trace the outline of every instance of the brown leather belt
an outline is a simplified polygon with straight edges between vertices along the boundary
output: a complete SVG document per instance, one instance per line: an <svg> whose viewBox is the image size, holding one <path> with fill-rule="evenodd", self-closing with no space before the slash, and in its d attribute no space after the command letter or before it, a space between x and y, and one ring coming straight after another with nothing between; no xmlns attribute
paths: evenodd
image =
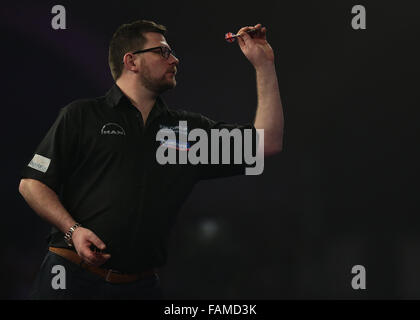
<svg viewBox="0 0 420 320"><path fill-rule="evenodd" d="M147 270L143 272L134 274L124 274L112 269L105 269L87 264L83 260L76 252L70 249L54 247L49 247L49 251L50 251L70 261L95 274L100 276L105 279L105 281L112 283L127 283L142 279L143 278L154 275L158 272L156 269Z"/></svg>

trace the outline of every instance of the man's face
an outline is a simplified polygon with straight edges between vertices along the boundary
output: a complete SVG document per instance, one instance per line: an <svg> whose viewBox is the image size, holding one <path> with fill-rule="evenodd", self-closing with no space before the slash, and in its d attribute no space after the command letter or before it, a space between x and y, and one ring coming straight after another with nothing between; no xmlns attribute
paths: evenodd
<svg viewBox="0 0 420 320"><path fill-rule="evenodd" d="M140 69L139 73L142 84L148 89L159 94L176 86L176 82L175 77L179 60L171 54L166 60L161 54L161 51L158 49L156 50L139 54L140 64ZM147 41L143 49L145 49L162 46L170 48L165 38L162 34L154 32L149 32L144 34Z"/></svg>

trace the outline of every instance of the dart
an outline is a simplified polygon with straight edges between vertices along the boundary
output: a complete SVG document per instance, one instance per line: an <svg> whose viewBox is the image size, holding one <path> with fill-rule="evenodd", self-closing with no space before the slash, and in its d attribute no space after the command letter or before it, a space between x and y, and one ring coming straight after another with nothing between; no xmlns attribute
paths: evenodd
<svg viewBox="0 0 420 320"><path fill-rule="evenodd" d="M231 32L229 32L225 34L225 40L230 43L231 43L235 42L236 38L240 36L239 34L235 34ZM249 34L252 34L260 30L255 28L256 29L252 29L245 31Z"/></svg>

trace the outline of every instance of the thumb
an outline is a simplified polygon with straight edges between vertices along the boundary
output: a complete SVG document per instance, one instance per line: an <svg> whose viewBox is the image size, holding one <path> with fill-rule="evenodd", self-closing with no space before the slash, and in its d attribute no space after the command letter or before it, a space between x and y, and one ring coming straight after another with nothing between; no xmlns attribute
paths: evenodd
<svg viewBox="0 0 420 320"><path fill-rule="evenodd" d="M92 232L89 237L88 239L98 248L101 250L104 250L106 247L106 245Z"/></svg>

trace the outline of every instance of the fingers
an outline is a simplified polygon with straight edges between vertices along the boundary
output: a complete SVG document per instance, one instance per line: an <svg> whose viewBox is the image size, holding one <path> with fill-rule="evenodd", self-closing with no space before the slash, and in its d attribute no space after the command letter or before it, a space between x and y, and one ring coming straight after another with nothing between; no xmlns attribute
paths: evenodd
<svg viewBox="0 0 420 320"><path fill-rule="evenodd" d="M261 38L265 40L266 36L266 31L267 31L266 27L261 27L263 26L259 23L252 27L250 26L244 27L240 29L237 33L239 35L238 40L238 42L241 47L245 45L250 39L255 38ZM246 31L250 31L248 30L256 30L254 33L250 34Z"/></svg>
<svg viewBox="0 0 420 320"><path fill-rule="evenodd" d="M77 251L79 255L86 263L91 265L98 266L106 262L111 256L110 254L106 254L102 252L101 251L105 250L106 246L100 238L90 230L85 228L78 228L75 230L81 229L76 237L73 242ZM100 252L97 249L101 250Z"/></svg>
<svg viewBox="0 0 420 320"><path fill-rule="evenodd" d="M252 30L256 30L256 33L260 32L262 28L262 25L260 24L256 24L255 26L251 26L243 27L237 32L237 34L241 34L246 36L247 35L251 37L247 32L248 31Z"/></svg>
<svg viewBox="0 0 420 320"><path fill-rule="evenodd" d="M242 46L246 44L246 42L250 40L251 38L249 34L246 32L254 28L251 27L249 26L245 27L242 27L236 34L240 36L237 39L240 46Z"/></svg>
<svg viewBox="0 0 420 320"><path fill-rule="evenodd" d="M252 28L256 30L256 32L251 36L254 38L265 38L266 29L264 26L263 28L261 24L257 24Z"/></svg>
<svg viewBox="0 0 420 320"><path fill-rule="evenodd" d="M110 254L106 254L102 252L94 250L91 250L91 245L92 245L100 250L105 250L106 246L92 231L87 237L87 247L83 248L82 254L83 254L82 258L88 263L92 265L98 266L106 262L111 256Z"/></svg>
<svg viewBox="0 0 420 320"><path fill-rule="evenodd" d="M268 28L265 27L261 28L261 36L265 41L266 39L266 37L267 29Z"/></svg>
<svg viewBox="0 0 420 320"><path fill-rule="evenodd" d="M98 248L101 250L104 250L106 247L104 243L103 243L93 232L88 235L87 240L88 240Z"/></svg>
<svg viewBox="0 0 420 320"><path fill-rule="evenodd" d="M92 251L88 248L90 247L86 247L82 249L81 249L79 253L79 254L84 261L88 264L95 266L99 266L106 262L112 256L109 254Z"/></svg>

